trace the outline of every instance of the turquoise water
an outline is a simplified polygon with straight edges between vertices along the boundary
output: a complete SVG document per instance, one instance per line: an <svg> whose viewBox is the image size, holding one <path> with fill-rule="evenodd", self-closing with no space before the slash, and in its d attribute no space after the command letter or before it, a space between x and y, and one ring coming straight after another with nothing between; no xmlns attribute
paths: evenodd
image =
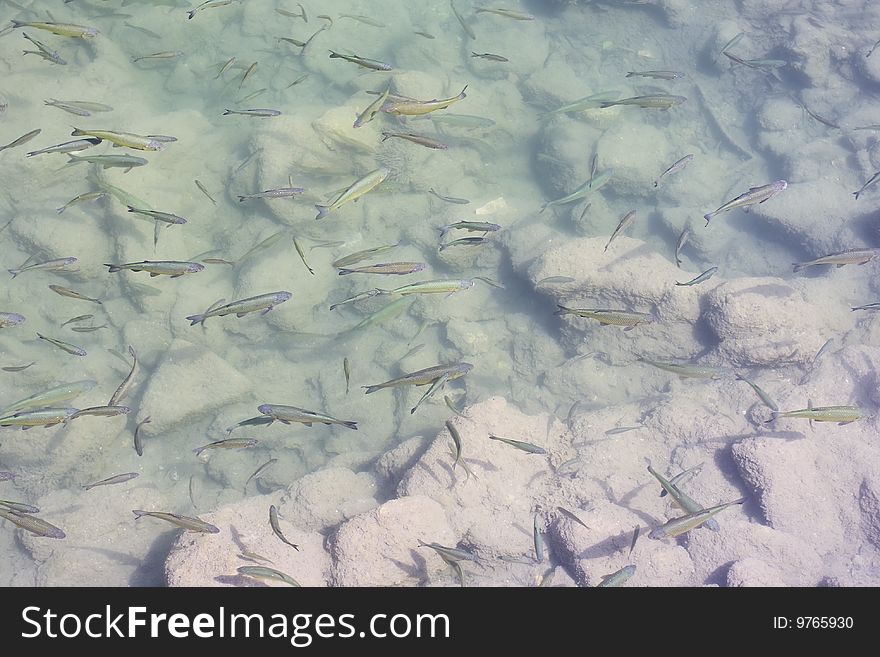
<svg viewBox="0 0 880 657"><path fill-rule="evenodd" d="M497 396L526 415L549 413L569 432L548 461L555 468L575 455L589 491L642 517L643 529L677 515L663 501L629 502L626 492L654 486L643 459L668 473L706 462L697 489L705 506L751 495L751 502L724 513L806 542L811 531L787 520L785 505L756 484L733 445L791 432L808 446L820 438L793 420L777 431L752 391L731 377L734 371L759 382L783 409L857 404L867 417L847 426L817 424L824 441L845 435L865 457L858 466L802 451L804 461L853 470L839 485L829 513L846 518L811 581L876 582L875 512L864 511L880 457L861 433L873 425L872 367L820 371L814 355L829 338L835 363L876 362L871 311L851 312L848 307L875 301L874 263L825 272L822 265L794 275L789 263L876 244L874 188L854 202L852 195L879 167L874 126L880 55L864 57L878 36L867 28L879 11L856 1L833 10L818 2L529 2L502 7L531 15L528 21L474 9L497 6L455 2L472 39L446 3L305 3L305 17L292 2L236 2L188 14L182 2L3 2L3 20L62 22L97 28L98 36L76 39L33 26L7 30L0 39L0 143L41 129L31 141L0 151L0 258L6 270L75 256L65 268L23 271L0 289L0 311L24 315L27 321L0 329L0 366L25 370L0 372L0 407L71 381L94 381L76 398L47 404L80 409L105 405L131 370L130 345L139 361L122 416L80 416L60 426L0 429L0 469L16 476L0 485L0 498L30 503L68 535L64 540L28 536L5 520L0 527L0 582L6 585L163 584L163 563L176 535L158 521L133 519L133 508L209 518L222 506L278 492L329 466L371 473L375 458L416 435L432 439L458 410ZM107 139L76 156L129 154L149 161L130 170L71 160L65 154L24 154L74 139L73 128L174 137L154 150L114 147ZM464 361L474 366L409 413L426 388L394 388L366 396L361 389L423 368ZM292 405L358 424L358 431L324 424L227 427L256 416L264 403ZM422 100L452 98L448 108L400 119L385 111L358 129L352 122L390 85L391 93ZM356 273L340 277L332 262L354 252L395 243L396 248L357 263L424 262L424 271L400 276ZM202 327L185 320L224 298L226 303L279 291L293 294L268 312L209 317ZM590 579L567 550L548 496L535 506L553 548L551 562L580 584ZM555 317L556 305L649 313L653 322L627 330L572 316ZM456 293L402 296L387 293L328 309L357 293L435 279L473 281ZM750 189L784 179L789 186L764 204L718 214L706 228L703 216ZM710 558L693 552L694 574L632 580L641 585L723 583ZM105 266L154 260L199 262L205 269L173 278ZM354 182L386 167L389 173L378 186L316 221L316 204L329 205ZM636 359L715 366L726 373L718 380L680 379ZM463 220L500 224L498 232L450 231L444 240L485 236L483 243L441 246L439 228ZM687 99L667 109L602 103L659 94ZM46 104L48 100L97 102L111 109L83 116ZM193 453L193 449L226 438L256 438L253 448ZM780 569L757 533L736 558L758 557ZM305 190L292 198L238 200L238 196L291 186ZM126 204L186 218L176 226L126 211ZM35 49L23 32L66 60L63 66L20 51ZM328 55L330 50L392 65L379 72ZM435 150L382 132L415 133L446 145ZM86 491L82 486L128 471L138 478ZM75 356L38 338L37 333L80 347L87 355ZM865 560L857 576L831 548ZM541 207L585 185L588 192L574 202ZM278 116L223 115L225 110L272 109ZM620 220L633 209L636 218L602 251ZM676 286L713 267L716 276L693 287ZM79 195L101 190L107 195L57 210ZM675 244L687 226L691 234L675 266ZM55 294L48 285L62 286L98 302ZM658 180L665 170L689 153L694 161ZM646 432L604 433L624 425L648 426ZM387 486L373 495L378 504L398 494ZM525 582L504 574L475 583ZM276 461L246 486L247 477L272 458ZM671 71L680 75L629 76L650 71ZM558 109L594 95L573 112ZM428 189L469 203L444 202ZM137 426L143 455L133 445Z"/></svg>

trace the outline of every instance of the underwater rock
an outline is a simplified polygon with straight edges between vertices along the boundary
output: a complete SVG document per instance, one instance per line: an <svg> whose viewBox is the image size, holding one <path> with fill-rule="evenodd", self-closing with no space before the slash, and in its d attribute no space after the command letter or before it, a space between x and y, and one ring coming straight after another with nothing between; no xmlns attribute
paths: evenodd
<svg viewBox="0 0 880 657"><path fill-rule="evenodd" d="M345 522L331 539L332 569L332 586L385 586L416 585L432 572L447 568L441 558L431 549L419 547L419 540L454 547L456 540L442 506L428 497L416 495L387 502L374 510L357 516Z"/></svg>
<svg viewBox="0 0 880 657"><path fill-rule="evenodd" d="M694 567L686 550L671 540L658 541L647 537L643 519L628 509L601 499L589 510L570 510L575 512L590 529L585 528L568 517L559 515L549 528L549 536L559 557L579 586L595 587L608 575L630 564L636 565L636 573L622 586L693 586L699 583L694 576ZM634 528L642 525L641 535L631 555L629 551Z"/></svg>
<svg viewBox="0 0 880 657"><path fill-rule="evenodd" d="M735 366L762 365L778 366L787 363L802 363L811 361L828 336L845 327L850 318L842 313L831 314L827 312L828 303L824 301L819 305L781 279L767 278L739 278L717 286L708 293L703 317L719 342L715 350L725 362Z"/></svg>
<svg viewBox="0 0 880 657"><path fill-rule="evenodd" d="M279 513L289 519L291 523L308 531L322 531L339 524L348 518L367 512L378 504L375 498L377 483L372 474L365 472L356 474L350 470L338 467L329 467L309 474L294 482L279 501Z"/></svg>
<svg viewBox="0 0 880 657"><path fill-rule="evenodd" d="M382 484L382 488L390 494L397 486L404 473L415 464L429 444L429 438L422 436L415 436L401 442L395 447L381 455L376 462L374 468L375 473Z"/></svg>
<svg viewBox="0 0 880 657"><path fill-rule="evenodd" d="M747 558L733 563L728 571L726 582L728 587L783 587L787 585L782 581L779 571L762 560L754 558Z"/></svg>
<svg viewBox="0 0 880 657"><path fill-rule="evenodd" d="M733 515L729 517L725 516L730 510L716 516L720 529L717 533L704 528L689 532L686 547L697 569L697 577L706 578L716 577L727 563L756 560L764 564L774 577L770 580L776 586L815 586L821 578L825 568L821 557L807 540L754 522L747 522ZM744 571L741 586L753 586L758 585L745 576Z"/></svg>
<svg viewBox="0 0 880 657"><path fill-rule="evenodd" d="M650 125L628 121L622 118L619 122L603 132L596 145L596 151L598 155L598 172L613 168L614 172L607 184L607 188L620 196L648 196L653 194L653 180L677 159L674 155L666 133ZM635 112L651 110L631 109ZM633 153L638 153L638 157L633 157ZM676 112L674 107L670 112Z"/></svg>
<svg viewBox="0 0 880 657"><path fill-rule="evenodd" d="M858 499L859 509L861 514L863 535L875 547L880 548L880 477L876 475L863 480L859 488Z"/></svg>
<svg viewBox="0 0 880 657"><path fill-rule="evenodd" d="M182 339L174 339L170 345L163 359L143 386L143 394L139 407L141 411L138 421L148 414L153 421L141 427L145 436L157 436L175 429L186 423L216 412L228 404L251 395L252 383L234 367L216 354Z"/></svg>
<svg viewBox="0 0 880 657"><path fill-rule="evenodd" d="M285 583L260 581L238 573L237 568L244 566L266 566L285 573L303 586L325 586L329 580L330 559L323 546L324 538L321 534L300 529L292 524L279 512L281 528L286 539L300 547L298 551L281 541L274 533L269 523L268 510L270 505L278 502L278 495L252 497L221 507L212 514L199 517L220 528L221 532L217 534L180 533L165 561L165 578L168 586L192 586L205 587L228 586L289 586ZM242 558L242 554L247 551L268 559L269 563L255 558Z"/></svg>
<svg viewBox="0 0 880 657"><path fill-rule="evenodd" d="M852 479L852 472L845 478L833 458L823 458L817 443L833 440L830 436L812 436L803 440L788 441L777 438L762 438L748 439L732 447L733 458L741 475L755 492L755 500L770 527L793 535L809 543L821 556L843 549L848 539L841 519L840 501L835 497L826 493L840 483L833 480L840 478ZM823 494L815 494L812 487L818 482L823 482ZM854 491L848 496L851 504L855 502Z"/></svg>

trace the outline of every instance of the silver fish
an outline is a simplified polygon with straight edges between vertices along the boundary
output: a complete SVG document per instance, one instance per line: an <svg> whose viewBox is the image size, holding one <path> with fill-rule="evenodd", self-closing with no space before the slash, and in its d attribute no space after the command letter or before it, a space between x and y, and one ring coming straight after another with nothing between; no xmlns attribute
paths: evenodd
<svg viewBox="0 0 880 657"><path fill-rule="evenodd" d="M665 176L674 174L680 171L692 161L695 156L692 154L688 154L677 161L663 172L654 182L654 187L658 187L659 183Z"/></svg>
<svg viewBox="0 0 880 657"><path fill-rule="evenodd" d="M138 477L140 473L132 472L112 476L102 480L83 486L83 490L89 490L95 487L122 483Z"/></svg>
<svg viewBox="0 0 880 657"><path fill-rule="evenodd" d="M275 307L275 306L288 300L292 297L292 293L285 291L280 291L247 298L216 307L199 314L186 317L191 322L191 326L196 324L203 323L209 317L223 316L233 314L240 318L250 313L259 312L263 316Z"/></svg>
<svg viewBox="0 0 880 657"><path fill-rule="evenodd" d="M724 204L716 210L704 215L707 227L712 218L720 213L741 207L746 208L752 205L763 203L772 198L787 188L788 184L785 180L778 180L774 182L766 185L751 188L742 194Z"/></svg>

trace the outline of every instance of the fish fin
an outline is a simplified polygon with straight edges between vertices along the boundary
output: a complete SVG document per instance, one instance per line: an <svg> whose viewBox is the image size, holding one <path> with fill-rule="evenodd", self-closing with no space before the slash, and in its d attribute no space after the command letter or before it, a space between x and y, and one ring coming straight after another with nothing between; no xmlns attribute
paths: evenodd
<svg viewBox="0 0 880 657"><path fill-rule="evenodd" d="M315 206L318 211L318 215L316 216L316 220L322 219L324 217L330 212L329 206L315 205Z"/></svg>
<svg viewBox="0 0 880 657"><path fill-rule="evenodd" d="M802 263L792 263L793 268L793 272L797 273L798 272L802 270L806 267L806 265Z"/></svg>
<svg viewBox="0 0 880 657"><path fill-rule="evenodd" d="M135 518L138 519L146 515L148 515L149 512L141 510L133 510L131 511L135 514Z"/></svg>
<svg viewBox="0 0 880 657"><path fill-rule="evenodd" d="M194 454L199 455L203 452L205 448L204 447L200 447L192 450Z"/></svg>
<svg viewBox="0 0 880 657"><path fill-rule="evenodd" d="M357 428L357 422L353 421L345 421L341 423L348 428L355 430L359 429Z"/></svg>
<svg viewBox="0 0 880 657"><path fill-rule="evenodd" d="M858 192L853 192L853 194L856 200L858 199L861 192L856 191Z"/></svg>
<svg viewBox="0 0 880 657"><path fill-rule="evenodd" d="M341 269L338 273L340 276L349 274L354 273L354 270L350 269Z"/></svg>
<svg viewBox="0 0 880 657"><path fill-rule="evenodd" d="M231 111L228 109L224 109L224 111L222 115L227 115L231 114Z"/></svg>
<svg viewBox="0 0 880 657"><path fill-rule="evenodd" d="M199 314L195 315L186 317L187 320L191 321L191 326L198 324L203 324L206 318L204 314Z"/></svg>
<svg viewBox="0 0 880 657"><path fill-rule="evenodd" d="M709 213L704 215L704 219L706 220L706 226L708 226L712 217L714 216L714 213Z"/></svg>
<svg viewBox="0 0 880 657"><path fill-rule="evenodd" d="M188 19L190 19L191 20L194 16L196 12L196 9L194 9L187 12L188 14Z"/></svg>
<svg viewBox="0 0 880 657"><path fill-rule="evenodd" d="M72 126L73 128L73 132L72 130L71 136L82 136L86 134L85 132L80 129L75 127L76 126Z"/></svg>
<svg viewBox="0 0 880 657"><path fill-rule="evenodd" d="M381 387L381 386L374 385L372 386L360 386L366 390L365 394L370 394L382 388Z"/></svg>

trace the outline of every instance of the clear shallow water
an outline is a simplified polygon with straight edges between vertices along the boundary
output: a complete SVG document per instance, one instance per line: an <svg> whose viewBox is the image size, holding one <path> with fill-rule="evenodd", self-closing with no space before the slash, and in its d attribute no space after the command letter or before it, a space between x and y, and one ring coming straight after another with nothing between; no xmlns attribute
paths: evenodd
<svg viewBox="0 0 880 657"><path fill-rule="evenodd" d="M359 468L409 436L436 434L450 414L441 397L448 392L462 406L499 394L527 413L548 411L564 419L575 402L588 409L634 402L649 411L666 388L631 358L645 349L668 359L697 357L715 346L699 321L681 329L699 338L679 353L658 349L657 340L554 318L556 295L533 281L530 266L548 250L590 235L607 238L626 211L637 209L637 222L625 233L669 261L681 228L692 225L682 282L715 265L724 279L790 275L789 262L860 245L875 233L854 218L852 232L798 229L787 215L734 212L717 216L706 230L701 216L749 188L784 177L797 184L826 179L857 189L870 175L874 132L829 129L799 109L802 104L848 128L880 122L865 108L874 88L855 64L845 85L813 63L809 33L844 43L840 31L858 16L857 2L836 14L817 3L767 3L737 12L732 2L698 10L689 3L530 4L511 8L534 13L534 22L481 13L464 0L455 4L478 38L469 40L447 4L329 3L307 8L309 21L282 15L293 3L250 2L203 10L190 21L178 3L74 2L51 10L55 20L98 27L100 35L84 41L23 28L67 60L65 67L22 53L21 28L1 37L0 140L6 144L36 127L43 132L29 143L0 152L3 267L76 255L77 271L23 273L0 289L0 310L26 315L23 325L0 329L3 367L36 362L25 371L0 373L0 405L64 383L91 378L98 385L70 403L78 408L104 404L130 369L117 355L132 345L141 359L126 418L80 418L61 428L1 431L0 469L16 472L16 481L1 483L0 497L37 503L54 523L89 522L87 510L120 493L115 486L84 492L80 486L120 472L137 472L150 507L193 516L241 499L247 477L270 458L278 461L245 494L275 490L331 463ZM129 172L86 164L64 167L66 155L23 156L25 152L70 140L71 126L177 137L158 153L110 147L106 142L80 155L133 153L150 162ZM132 535L130 515L99 522L103 540L119 538L118 567L103 583L160 584L165 527ZM226 437L225 430L267 402L293 405L360 422L358 432L330 425L239 428L231 436L258 438L257 448L195 457L193 448ZM352 328L392 302L385 295L330 311L329 305L373 287L388 288L430 278L469 279L477 275L499 283L503 290L478 280L471 290L414 298L371 326ZM466 98L447 109L402 124L383 114L357 131L350 124L390 81L402 94L424 99L453 97L467 84ZM423 389L406 388L364 396L360 388L419 369L460 359L475 369L410 415ZM422 261L429 269L410 276L338 275L331 262L353 251L398 242L398 249L366 262ZM544 115L567 103L606 90L621 98L661 92L684 95L688 101L667 111L623 107ZM20 543L7 521L0 536L5 584L59 584ZM264 316L217 317L192 328L184 317L202 312L220 298L231 300L286 289L294 296ZM73 197L97 189L103 180L154 209L181 215L187 224L156 229L113 196L54 212ZM233 260L175 280L132 272L108 273L101 263L207 258ZM438 227L463 219L497 222L504 227L484 244L438 250ZM392 171L381 187L315 222L315 207L381 164ZM564 196L589 179L594 153L598 171L616 169L608 184L583 202L538 211L544 202ZM786 66L770 71L730 65L719 51L739 31L746 33L736 50L742 57L786 59ZM52 98L101 102L114 110L81 118L42 103ZM381 141L381 130L411 130L442 140L450 148L435 151L395 138ZM328 56L329 49L393 63L394 71L376 73ZM307 189L300 198L238 202L237 196L290 185ZM5 19L47 20L41 2L2 5ZM872 301L867 274L846 277L846 303ZM686 152L695 154L694 162L654 190L651 181ZM35 331L81 346L89 355L74 357L36 339ZM274 119L222 114L225 108L271 108L283 112ZM88 312L100 330L78 334L60 323ZM680 70L684 79L625 78L627 71ZM47 285L62 285L101 300L102 305L55 295ZM143 457L132 446L133 430L145 417ZM426 193L429 188L471 203L450 205ZM88 584L88 549L73 562ZM178 50L181 56L131 62L134 57ZM470 52L502 54L509 63L473 58ZM310 275L293 246L296 236L315 275ZM242 261L248 250L275 235L275 242ZM316 34L305 51L277 36L305 41ZM382 27L338 15L366 15ZM345 358L351 365L351 390L346 394ZM581 289L571 301L591 305ZM849 49L865 45L853 35ZM197 188L198 179L217 205Z"/></svg>

